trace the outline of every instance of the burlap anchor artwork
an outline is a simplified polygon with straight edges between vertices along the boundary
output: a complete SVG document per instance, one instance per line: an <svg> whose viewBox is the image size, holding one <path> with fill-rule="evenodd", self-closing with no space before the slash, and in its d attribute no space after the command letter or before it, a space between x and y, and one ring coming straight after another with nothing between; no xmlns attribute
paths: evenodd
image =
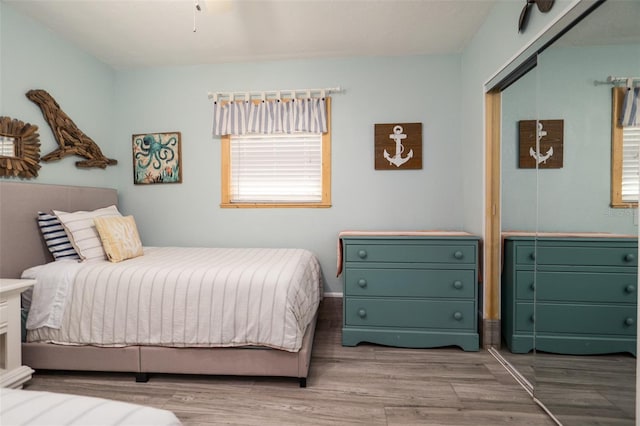
<svg viewBox="0 0 640 426"><path fill-rule="evenodd" d="M422 169L422 123L395 123L391 124L375 124L375 170Z"/></svg>

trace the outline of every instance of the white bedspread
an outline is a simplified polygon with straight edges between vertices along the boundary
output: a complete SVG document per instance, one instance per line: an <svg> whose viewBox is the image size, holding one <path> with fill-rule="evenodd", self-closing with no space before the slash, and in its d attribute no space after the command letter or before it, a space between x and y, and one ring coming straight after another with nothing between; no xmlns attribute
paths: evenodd
<svg viewBox="0 0 640 426"><path fill-rule="evenodd" d="M60 327L44 326L28 332L27 340L69 344L86 344L104 346L150 345L180 347L202 347L263 346L295 352L300 349L306 328L315 314L321 297L322 285L318 260L311 252L301 249L278 249L145 247L143 256L118 263L104 261L80 263L71 286ZM35 290L32 305L41 305L35 299L38 294ZM44 267L37 272L42 277Z"/></svg>
<svg viewBox="0 0 640 426"><path fill-rule="evenodd" d="M170 411L145 406L90 397L47 392L10 389L1 388L0 393L0 424L9 426L26 425L85 425L100 426L104 425L155 426L172 426L181 424L177 417Z"/></svg>
<svg viewBox="0 0 640 426"><path fill-rule="evenodd" d="M37 279L37 285L31 290L29 307L29 314L26 325L27 329L34 329L40 327L60 328L70 289L76 274L82 265L76 260L60 260L49 264L36 266L23 271L22 278Z"/></svg>

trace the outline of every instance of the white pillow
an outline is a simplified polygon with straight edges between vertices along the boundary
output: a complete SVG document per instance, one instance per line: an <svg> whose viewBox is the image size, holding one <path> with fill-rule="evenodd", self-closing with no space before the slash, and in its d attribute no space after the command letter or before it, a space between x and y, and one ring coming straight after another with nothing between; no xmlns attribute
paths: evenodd
<svg viewBox="0 0 640 426"><path fill-rule="evenodd" d="M94 223L94 218L99 217L118 216L122 216L115 205L91 211L79 211L70 213L61 211L53 210L54 215L56 215L62 224L71 242L81 259L86 260L107 260L106 254L103 248L101 240Z"/></svg>

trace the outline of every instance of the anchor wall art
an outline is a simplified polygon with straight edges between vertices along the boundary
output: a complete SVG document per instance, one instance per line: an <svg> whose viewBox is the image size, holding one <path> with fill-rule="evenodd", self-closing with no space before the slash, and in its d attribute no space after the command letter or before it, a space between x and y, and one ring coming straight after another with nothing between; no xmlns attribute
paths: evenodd
<svg viewBox="0 0 640 426"><path fill-rule="evenodd" d="M375 124L374 132L375 144L375 170L422 169L422 123L393 123L391 124Z"/></svg>
<svg viewBox="0 0 640 426"><path fill-rule="evenodd" d="M519 122L519 168L536 168L536 162L538 168L563 168L563 138L564 120L523 120ZM536 149L536 133L539 140L539 153Z"/></svg>
<svg viewBox="0 0 640 426"><path fill-rule="evenodd" d="M181 132L168 132L166 133L154 133L138 134L132 135L133 161L134 184L175 183L182 183L181 172Z"/></svg>

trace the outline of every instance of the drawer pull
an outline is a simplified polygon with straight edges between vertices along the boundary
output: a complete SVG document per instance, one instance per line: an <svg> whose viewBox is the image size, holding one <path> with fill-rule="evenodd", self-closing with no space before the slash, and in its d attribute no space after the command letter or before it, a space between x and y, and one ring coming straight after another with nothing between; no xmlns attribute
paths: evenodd
<svg viewBox="0 0 640 426"><path fill-rule="evenodd" d="M453 318L458 321L462 320L463 316L461 312L456 312L453 314Z"/></svg>
<svg viewBox="0 0 640 426"><path fill-rule="evenodd" d="M462 251L458 251L454 252L454 258L459 259L457 260L463 259L464 256Z"/></svg>
<svg viewBox="0 0 640 426"><path fill-rule="evenodd" d="M360 250L358 251L358 255L361 259L365 259L367 256L367 251L365 250Z"/></svg>
<svg viewBox="0 0 640 426"><path fill-rule="evenodd" d="M630 294L635 292L635 286L630 284L625 287L625 292Z"/></svg>
<svg viewBox="0 0 640 426"><path fill-rule="evenodd" d="M531 252L529 256L531 260L535 260L536 258L536 254L535 252Z"/></svg>
<svg viewBox="0 0 640 426"><path fill-rule="evenodd" d="M361 308L362 309L359 309L357 313L359 317L364 319L367 315L366 310Z"/></svg>
<svg viewBox="0 0 640 426"><path fill-rule="evenodd" d="M361 288L365 288L367 285L367 281L365 279L361 278L358 282L358 284Z"/></svg>
<svg viewBox="0 0 640 426"><path fill-rule="evenodd" d="M624 322L626 324L624 325L630 326L634 324L635 322L633 318L629 317L627 318L626 318Z"/></svg>
<svg viewBox="0 0 640 426"><path fill-rule="evenodd" d="M530 317L530 321L531 323L535 323L535 314L532 314Z"/></svg>
<svg viewBox="0 0 640 426"><path fill-rule="evenodd" d="M624 261L627 262L632 262L636 259L635 258L634 254L629 253L624 256Z"/></svg>
<svg viewBox="0 0 640 426"><path fill-rule="evenodd" d="M463 283L461 281L457 280L455 282L454 280L453 287L456 289L462 289L463 287Z"/></svg>
<svg viewBox="0 0 640 426"><path fill-rule="evenodd" d="M532 282L530 285L530 289L533 291L535 291L535 282Z"/></svg>

